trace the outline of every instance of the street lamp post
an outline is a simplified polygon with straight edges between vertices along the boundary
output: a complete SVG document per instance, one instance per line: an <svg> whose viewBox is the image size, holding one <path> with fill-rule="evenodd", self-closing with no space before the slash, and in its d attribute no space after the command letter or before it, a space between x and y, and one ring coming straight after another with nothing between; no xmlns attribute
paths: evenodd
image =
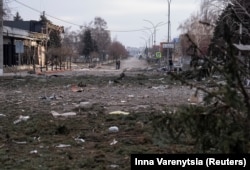
<svg viewBox="0 0 250 170"><path fill-rule="evenodd" d="M149 33L144 30L142 31L145 33L148 35L149 35L149 46L150 48L150 42L153 48L154 38L154 32L152 32L150 28L145 27L143 27L147 29L147 31L151 32ZM150 41L151 39L152 41L151 43Z"/></svg>
<svg viewBox="0 0 250 170"><path fill-rule="evenodd" d="M163 22L159 22L158 24L154 25L151 21L147 20L144 19L144 21L148 22L153 26L154 32L154 47L156 44L156 28L161 24L163 24Z"/></svg>
<svg viewBox="0 0 250 170"><path fill-rule="evenodd" d="M170 8L171 0L167 0L168 2L168 42L170 42L170 33L171 29L170 31L171 26L170 17Z"/></svg>
<svg viewBox="0 0 250 170"><path fill-rule="evenodd" d="M170 43L170 30L171 32L170 28L171 29L170 14L170 8L171 0L167 0L168 4L168 37L167 42ZM169 63L170 71L172 70L172 66L173 62L172 64L172 58L170 53L171 53L169 48L167 48L167 58Z"/></svg>

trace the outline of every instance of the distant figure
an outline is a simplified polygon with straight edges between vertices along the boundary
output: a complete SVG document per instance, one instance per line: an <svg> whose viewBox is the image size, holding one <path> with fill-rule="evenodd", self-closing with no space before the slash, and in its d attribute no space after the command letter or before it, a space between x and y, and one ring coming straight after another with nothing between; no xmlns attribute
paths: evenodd
<svg viewBox="0 0 250 170"><path fill-rule="evenodd" d="M120 60L117 60L116 63L116 69L119 70L120 68Z"/></svg>

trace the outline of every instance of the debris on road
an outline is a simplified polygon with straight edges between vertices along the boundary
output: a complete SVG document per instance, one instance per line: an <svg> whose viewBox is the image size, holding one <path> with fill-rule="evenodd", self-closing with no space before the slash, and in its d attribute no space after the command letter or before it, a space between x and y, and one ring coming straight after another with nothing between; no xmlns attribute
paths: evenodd
<svg viewBox="0 0 250 170"><path fill-rule="evenodd" d="M114 133L119 132L119 128L116 126L112 126L110 127L109 128L109 132Z"/></svg>
<svg viewBox="0 0 250 170"><path fill-rule="evenodd" d="M37 150L34 150L30 151L30 154L37 154L39 152Z"/></svg>
<svg viewBox="0 0 250 170"><path fill-rule="evenodd" d="M77 137L73 139L78 143L84 143L86 141L84 139Z"/></svg>
<svg viewBox="0 0 250 170"><path fill-rule="evenodd" d="M14 143L23 145L28 143L26 142L28 141L13 141Z"/></svg>
<svg viewBox="0 0 250 170"><path fill-rule="evenodd" d="M84 91L83 88L82 88L77 85L72 85L71 88L72 92L83 92Z"/></svg>
<svg viewBox="0 0 250 170"><path fill-rule="evenodd" d="M110 144L110 145L114 145L119 142L115 139L113 139L113 140Z"/></svg>
<svg viewBox="0 0 250 170"><path fill-rule="evenodd" d="M89 102L80 102L79 107L81 109L86 109L84 110L91 109L93 106L93 104Z"/></svg>
<svg viewBox="0 0 250 170"><path fill-rule="evenodd" d="M0 112L0 117L6 117L6 115L1 113Z"/></svg>
<svg viewBox="0 0 250 170"><path fill-rule="evenodd" d="M31 116L24 116L20 115L18 119L13 122L15 124L17 124L23 121L27 121L30 117Z"/></svg>
<svg viewBox="0 0 250 170"><path fill-rule="evenodd" d="M60 144L54 147L58 148L62 148L71 147L71 145L67 144Z"/></svg>
<svg viewBox="0 0 250 170"><path fill-rule="evenodd" d="M111 115L129 115L130 113L129 112L119 111L115 111L108 113Z"/></svg>
<svg viewBox="0 0 250 170"><path fill-rule="evenodd" d="M76 113L75 112L71 112L59 113L55 111L51 111L51 115L52 113L53 117L57 118L58 117L65 117L76 116Z"/></svg>

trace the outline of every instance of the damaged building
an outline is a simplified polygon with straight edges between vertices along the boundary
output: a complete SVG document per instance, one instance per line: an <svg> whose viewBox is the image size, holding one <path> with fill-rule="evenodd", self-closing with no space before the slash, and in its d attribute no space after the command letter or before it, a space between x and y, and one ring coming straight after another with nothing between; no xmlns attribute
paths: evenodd
<svg viewBox="0 0 250 170"><path fill-rule="evenodd" d="M27 65L35 67L41 67L41 68L46 66L46 54L47 46L49 39L49 35L51 30L56 30L62 33L63 31L63 27L51 24L50 22L38 21L23 21L3 21L3 50L4 54L3 63L4 67L8 67L20 65Z"/></svg>

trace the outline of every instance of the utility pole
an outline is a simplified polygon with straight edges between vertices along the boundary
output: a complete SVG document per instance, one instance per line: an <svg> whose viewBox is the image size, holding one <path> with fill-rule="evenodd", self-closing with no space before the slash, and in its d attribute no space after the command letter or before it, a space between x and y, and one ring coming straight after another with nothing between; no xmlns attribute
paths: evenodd
<svg viewBox="0 0 250 170"><path fill-rule="evenodd" d="M167 42L169 45L170 41L170 30L171 32L170 28L171 29L170 14L170 10L171 0L167 0L168 4L168 37ZM172 58L170 50L170 48L167 48L167 59L169 63L170 72L172 70L172 66L173 62L172 64Z"/></svg>
<svg viewBox="0 0 250 170"><path fill-rule="evenodd" d="M3 0L0 0L0 76L4 75L3 74Z"/></svg>
<svg viewBox="0 0 250 170"><path fill-rule="evenodd" d="M149 20L144 19L144 21L145 21L151 24L152 25L154 30L153 29L154 33L153 31L154 38L153 43L154 41L154 47L156 44L156 28L162 24L163 24L163 22L159 22L159 23L155 25L156 24L152 24L154 23ZM149 30L150 30L150 29L149 28Z"/></svg>
<svg viewBox="0 0 250 170"><path fill-rule="evenodd" d="M171 0L168 0L168 44L170 41L170 35L171 29L170 31L171 26L170 15L170 8Z"/></svg>

